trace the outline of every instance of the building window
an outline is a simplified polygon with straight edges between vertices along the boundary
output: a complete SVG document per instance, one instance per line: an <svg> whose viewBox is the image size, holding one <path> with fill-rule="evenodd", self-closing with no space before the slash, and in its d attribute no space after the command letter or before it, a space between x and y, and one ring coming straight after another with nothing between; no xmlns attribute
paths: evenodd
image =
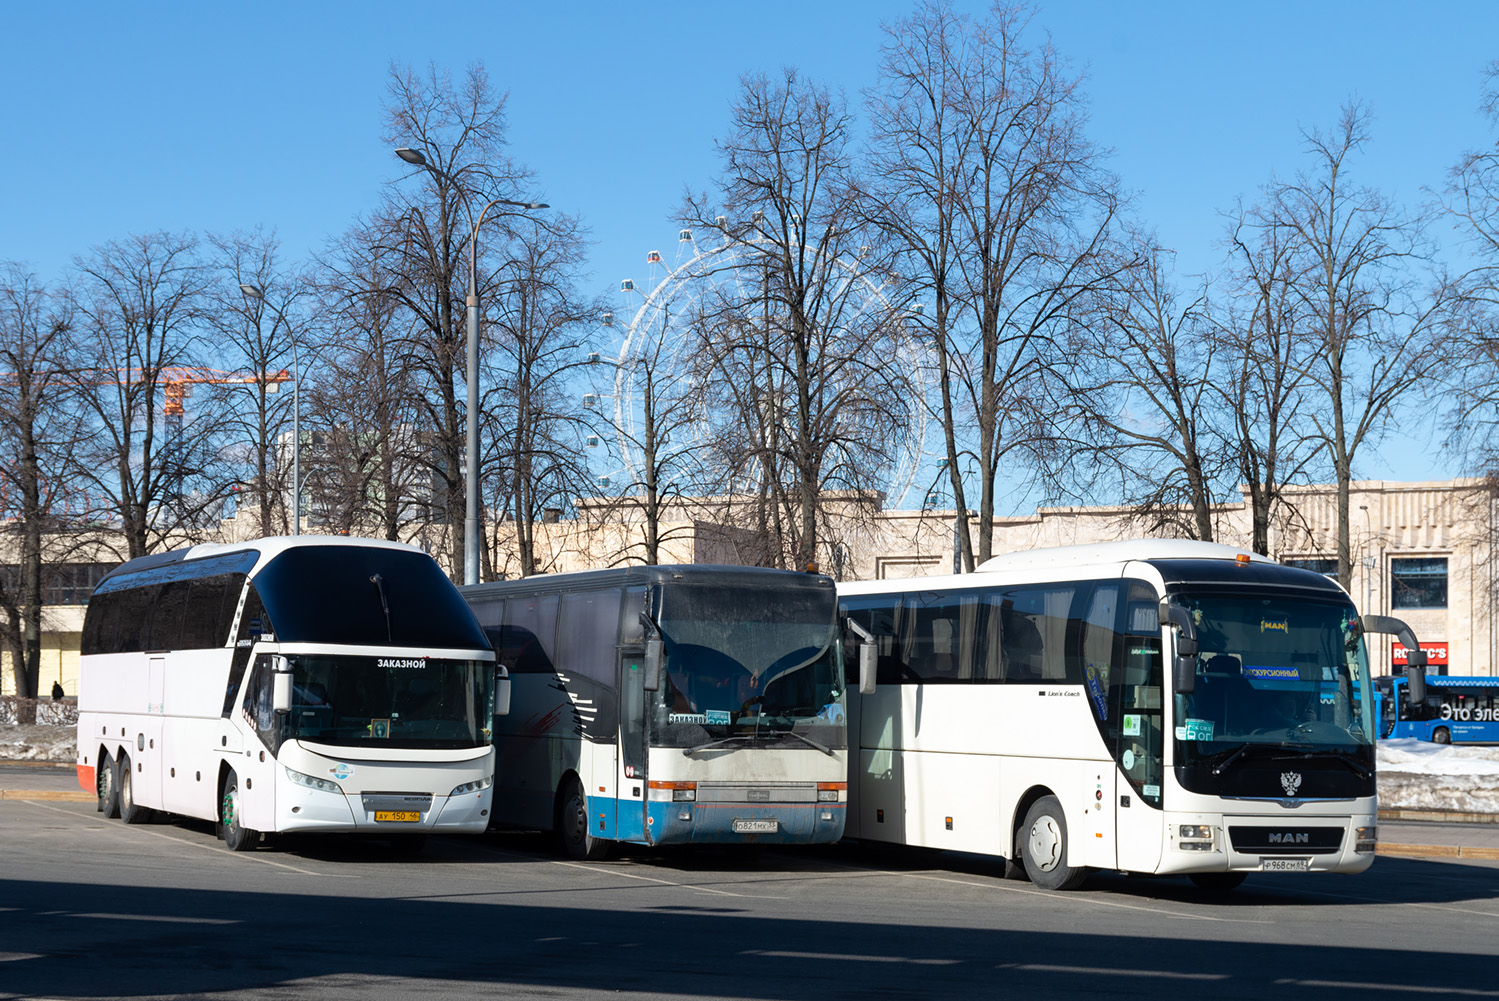
<svg viewBox="0 0 1499 1001"><path fill-rule="evenodd" d="M1284 565L1291 567L1309 570L1333 579L1338 577L1338 564L1335 558L1316 557L1312 558L1288 559L1283 561Z"/></svg>
<svg viewBox="0 0 1499 1001"><path fill-rule="evenodd" d="M42 565L42 601L44 605L86 605L98 583L120 564L114 563L59 563ZM20 597L20 567L16 565L0 565L0 588L17 601Z"/></svg>
<svg viewBox="0 0 1499 1001"><path fill-rule="evenodd" d="M1399 609L1424 608L1446 608L1448 603L1448 558L1391 558L1392 593L1392 608Z"/></svg>

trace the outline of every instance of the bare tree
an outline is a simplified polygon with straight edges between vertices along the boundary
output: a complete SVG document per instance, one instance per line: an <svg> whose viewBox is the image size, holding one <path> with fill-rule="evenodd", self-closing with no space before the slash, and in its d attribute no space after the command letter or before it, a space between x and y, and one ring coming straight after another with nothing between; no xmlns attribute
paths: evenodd
<svg viewBox="0 0 1499 1001"><path fill-rule="evenodd" d="M1329 132L1311 131L1303 134L1313 166L1292 181L1271 185L1266 213L1295 245L1298 309L1315 339L1315 360L1309 371L1324 403L1309 414L1334 472L1337 492L1337 554L1340 583L1351 585L1349 495L1355 460L1364 444L1377 442L1394 417L1397 401L1421 387L1441 361L1441 334L1451 302L1446 287L1430 291L1417 285L1410 268L1426 259L1423 218L1406 215L1378 191L1353 185L1347 177L1351 159L1368 140L1369 111L1355 104L1345 108L1337 126Z"/></svg>
<svg viewBox="0 0 1499 1001"><path fill-rule="evenodd" d="M238 377L245 380L225 403L230 437L248 443L247 464L251 467L250 490L261 534L288 531L287 510L281 499L290 495L290 477L278 442L291 422L292 402L280 391L288 368L294 367L293 339L303 336L293 306L306 289L303 278L278 266L279 243L274 236L258 231L211 237L213 281L207 322L218 332L224 362L242 371ZM245 285L257 291L247 295Z"/></svg>
<svg viewBox="0 0 1499 1001"><path fill-rule="evenodd" d="M155 233L108 243L78 262L80 331L91 384L85 397L94 419L95 445L91 462L85 463L81 474L98 488L120 519L127 558L148 554L173 533L192 532L199 518L219 499L210 495L190 498L185 487L212 454L213 427L179 426L168 420L169 390L174 389L171 368L196 366L192 353L201 303L208 279L196 256L196 242L191 236Z"/></svg>
<svg viewBox="0 0 1499 1001"><path fill-rule="evenodd" d="M0 268L0 398L0 513L20 537L17 572L0 574L0 606L6 615L0 629L12 657L12 674L17 695L36 697L39 682L44 564L44 534L56 533L66 519L58 516L78 510L79 500L69 490L76 474L73 451L81 435L77 415L77 376L68 353L72 317L67 302L56 296L22 266L11 263Z"/></svg>
<svg viewBox="0 0 1499 1001"><path fill-rule="evenodd" d="M565 509L589 481L581 445L588 426L577 388L579 369L587 364L582 335L599 307L579 294L578 285L586 254L585 234L576 218L561 216L547 220L517 222L487 297L493 317L486 329L493 347L493 371L481 404L490 429L488 466L503 483L501 494L507 498L520 577L544 570L536 544L536 526L548 508Z"/></svg>
<svg viewBox="0 0 1499 1001"><path fill-rule="evenodd" d="M935 406L944 431L947 474L958 510L968 507L961 457L977 459L980 492L977 545L966 518L960 522L959 540L965 569L991 556L996 488L1012 478L1018 460L1044 472L1063 432L1050 424L1052 409L1043 405L1053 365L1061 356L1059 334L1075 322L1078 305L1102 279L1117 201L1113 179L1100 169L1101 152L1085 137L1081 78L1067 74L1051 46L1025 47L1030 10L997 4L985 19L956 14L948 0L930 0L887 30L879 87L869 100L872 124L870 215L898 247L912 298L929 299L933 309L921 315L939 361L939 397Z"/></svg>
<svg viewBox="0 0 1499 1001"><path fill-rule="evenodd" d="M480 208L491 198L512 195L524 175L504 155L506 96L493 91L482 65L474 65L458 86L433 67L423 76L392 66L385 141L421 152L426 164L414 171L419 182L394 186L386 210L392 218L405 218L409 238L398 244L399 258L391 264L401 278L391 288L418 322L410 353L425 390L420 402L424 434L430 434L435 451L429 462L442 499L435 511L447 522L450 559L456 577L463 575L466 416L460 390L466 354L466 300L470 245ZM491 247L508 216L500 215L480 246Z"/></svg>
<svg viewBox="0 0 1499 1001"><path fill-rule="evenodd" d="M729 483L758 485L757 526L774 543L776 562L804 566L818 559L820 524L829 492L870 489L880 483L916 418L906 375L889 364L904 331L899 315L878 291L884 279L864 252L851 154L851 118L842 101L790 70L777 78L745 77L728 136L717 144L723 161L718 213L705 198L688 197L682 216L693 226L720 229L739 249L731 268L690 321L698 332L708 395L729 447L722 455L731 462Z"/></svg>

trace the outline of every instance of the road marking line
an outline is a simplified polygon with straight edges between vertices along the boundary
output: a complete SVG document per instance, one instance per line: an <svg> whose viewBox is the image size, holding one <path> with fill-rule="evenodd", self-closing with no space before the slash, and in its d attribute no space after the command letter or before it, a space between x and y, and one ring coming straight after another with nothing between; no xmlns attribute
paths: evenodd
<svg viewBox="0 0 1499 1001"><path fill-rule="evenodd" d="M1380 983L1376 982L1354 982L1287 978L1274 981L1275 986L1297 986L1330 988L1342 990L1393 991L1404 993L1412 993L1482 997L1499 997L1499 991L1470 988L1434 986L1428 985Z"/></svg>
<svg viewBox="0 0 1499 1001"><path fill-rule="evenodd" d="M772 958L806 959L869 963L907 963L917 965L959 965L966 961L959 959L916 958L896 956L828 953L791 951L747 950L739 954L745 956L760 956Z"/></svg>
<svg viewBox="0 0 1499 1001"><path fill-rule="evenodd" d="M332 878L359 878L353 874L323 873L301 868L250 853L232 852L227 849L199 843L141 828L133 828L134 833L156 837L179 844L229 856L246 861L257 862L304 875ZM33 801L27 804L36 808L60 813L77 819L77 813ZM117 825L92 818L83 818L109 830L124 832L132 829L130 825Z"/></svg>
<svg viewBox="0 0 1499 1001"><path fill-rule="evenodd" d="M634 874L614 868L602 868L573 862L558 860L547 860L552 864L580 869L601 874L612 874L634 879L708 893L738 897L743 895L708 887L697 886L692 884L680 883Z"/></svg>
<svg viewBox="0 0 1499 1001"><path fill-rule="evenodd" d="M1101 968L1044 964L999 964L994 968L1044 972L1053 972L1111 976L1124 976L1213 981L1232 979L1230 974L1192 973L1158 970L1148 970L1121 968Z"/></svg>
<svg viewBox="0 0 1499 1001"><path fill-rule="evenodd" d="M1263 919L1226 918L1203 914L1185 913L1076 895L1072 893L1060 893L1049 891L955 879L920 873L891 873L891 875L903 875L914 878L938 881L1040 897L1061 902L1084 904L1095 904L1099 906L1138 911L1181 920L1261 924L1272 923Z"/></svg>

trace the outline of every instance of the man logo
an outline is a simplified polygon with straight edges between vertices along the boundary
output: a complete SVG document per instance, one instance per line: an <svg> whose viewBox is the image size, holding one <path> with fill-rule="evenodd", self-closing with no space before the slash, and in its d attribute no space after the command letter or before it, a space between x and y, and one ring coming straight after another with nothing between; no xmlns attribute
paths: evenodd
<svg viewBox="0 0 1499 1001"><path fill-rule="evenodd" d="M1301 833L1268 833L1268 843L1272 845L1284 845L1309 844L1309 834L1303 832Z"/></svg>
<svg viewBox="0 0 1499 1001"><path fill-rule="evenodd" d="M1302 780L1302 776L1298 773L1292 772L1286 772L1281 774L1281 780L1282 786L1287 796L1295 796Z"/></svg>

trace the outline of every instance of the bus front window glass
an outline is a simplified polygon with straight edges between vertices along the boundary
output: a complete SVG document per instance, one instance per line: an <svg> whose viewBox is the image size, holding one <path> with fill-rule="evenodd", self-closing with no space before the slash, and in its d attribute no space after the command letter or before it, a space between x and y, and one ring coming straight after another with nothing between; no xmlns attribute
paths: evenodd
<svg viewBox="0 0 1499 1001"><path fill-rule="evenodd" d="M835 624L835 598L831 589L798 591L780 589L759 593L743 589L695 585L664 589L659 625L665 649L665 670L658 698L664 702L665 726L659 736L671 743L697 744L745 729L767 735L780 731L841 730L843 719L843 680Z"/></svg>
<svg viewBox="0 0 1499 1001"><path fill-rule="evenodd" d="M1364 643L1353 606L1293 597L1257 597L1240 594L1176 596L1193 617L1200 647L1194 693L1176 696L1176 738L1191 752L1216 753L1228 742L1256 744L1367 747L1373 742L1372 692Z"/></svg>
<svg viewBox="0 0 1499 1001"><path fill-rule="evenodd" d="M481 746L489 741L493 702L494 667L488 662L393 655L380 657L295 654L289 656L293 672L293 705L284 725L285 737L338 746L359 746L373 743L396 748L461 748Z"/></svg>

